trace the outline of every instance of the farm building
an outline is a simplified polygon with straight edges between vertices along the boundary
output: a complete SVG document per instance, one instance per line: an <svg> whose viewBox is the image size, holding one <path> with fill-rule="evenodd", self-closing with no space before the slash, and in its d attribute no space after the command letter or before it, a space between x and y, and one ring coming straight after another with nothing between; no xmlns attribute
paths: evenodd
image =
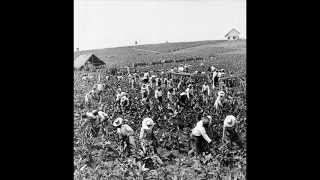
<svg viewBox="0 0 320 180"><path fill-rule="evenodd" d="M225 36L228 40L238 40L239 38L240 32L233 28L232 30L228 32Z"/></svg>
<svg viewBox="0 0 320 180"><path fill-rule="evenodd" d="M98 57L91 53L92 54L84 54L77 57L74 61L74 68L76 69L80 69L87 66L87 67L94 66L94 67L97 66L103 65L106 63L104 62L98 58Z"/></svg>

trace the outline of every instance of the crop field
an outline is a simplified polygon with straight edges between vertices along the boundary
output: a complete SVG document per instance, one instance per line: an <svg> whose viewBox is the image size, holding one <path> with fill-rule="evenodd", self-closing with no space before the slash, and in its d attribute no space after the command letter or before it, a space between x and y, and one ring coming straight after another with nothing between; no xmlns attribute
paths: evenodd
<svg viewBox="0 0 320 180"><path fill-rule="evenodd" d="M178 59L198 56L203 58L208 59L213 56L218 56L223 59L224 54L228 54L242 55L234 57L236 61L245 61L245 57L246 45L246 40L233 41L217 40L214 41L203 41L193 42L171 43L163 43L159 44L143 45L122 47L102 49L81 51L75 52L74 57L80 56L78 55L89 53L93 53L106 63L107 66L121 66L132 65L132 63L143 62L153 62L158 61L164 59ZM154 51L159 52L159 53L152 52ZM229 59L233 57L228 57Z"/></svg>
<svg viewBox="0 0 320 180"><path fill-rule="evenodd" d="M216 111L213 106L218 89L213 90L208 103L200 102L201 87L204 81L211 85L211 81L208 77L201 80L195 79L191 81L195 88L194 96L189 105L174 118L170 117L166 108L159 109L156 103L148 111L141 103L140 85L138 81L134 83L134 89L130 88L129 80L127 74L111 73L107 68L90 71L74 71L74 179L162 179L166 180L199 179L246 179L246 153L247 149L246 142L247 117L246 112L246 90L241 86L226 88L226 94L231 97L221 111ZM149 62L165 59L187 57L203 56L204 60L183 62L176 62L138 67L131 69L138 74L145 72L152 72L158 76L163 76L162 71L166 75L167 71L182 64L190 65L189 71L195 71L209 73L208 68L212 65L219 69L225 69L226 74L234 74L246 80L246 40L230 41L208 41L173 43L166 43L150 45L143 45L95 50L91 51L110 66L116 65L120 66L140 62ZM139 134L142 118L151 117L156 123L154 130L158 143L157 152L162 163L157 162L153 156L144 156L135 151L132 156L127 156L123 153L116 128L109 123L91 125L84 116L85 113L98 108L101 104L105 105L103 111L109 115L105 118L110 121L121 116L134 131L134 140L139 143ZM191 130L198 119L198 117L204 113L213 117L213 123L210 127L208 134L214 141L208 153L198 156L190 156L187 152L191 149L190 136ZM225 143L221 141L223 119L230 114L234 115L239 122L236 130L239 135L244 146L240 148L232 143ZM88 106L84 104L84 97L99 80L106 85L99 100L95 100ZM124 112L119 111L115 102L116 91L119 87L128 93L130 101L130 108ZM89 51L75 52L75 57L81 54L88 53ZM162 106L166 107L167 98L165 95ZM201 112L193 107L198 103ZM93 77L89 79L83 79L84 75ZM153 95L151 101L156 102ZM164 95L168 91L164 88ZM181 80L188 81L185 77ZM153 89L150 94L155 94ZM134 48L147 50L142 51ZM124 77L119 80L119 76Z"/></svg>

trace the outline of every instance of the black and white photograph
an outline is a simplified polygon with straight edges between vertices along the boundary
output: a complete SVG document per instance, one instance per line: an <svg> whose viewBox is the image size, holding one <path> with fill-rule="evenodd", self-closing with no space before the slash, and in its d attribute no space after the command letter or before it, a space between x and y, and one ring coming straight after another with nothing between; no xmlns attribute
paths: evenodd
<svg viewBox="0 0 320 180"><path fill-rule="evenodd" d="M246 0L98 0L74 0L74 80L73 159L75 180L94 179L122 179L137 180L148 179L179 180L210 179L243 180L247 178L247 91L246 82L247 78L246 33Z"/></svg>

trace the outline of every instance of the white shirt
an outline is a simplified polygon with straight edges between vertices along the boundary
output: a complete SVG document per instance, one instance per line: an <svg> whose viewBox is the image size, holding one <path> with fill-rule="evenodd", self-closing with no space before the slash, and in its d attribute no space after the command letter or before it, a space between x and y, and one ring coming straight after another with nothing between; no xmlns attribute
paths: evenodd
<svg viewBox="0 0 320 180"><path fill-rule="evenodd" d="M123 136L130 136L134 135L134 131L129 125L125 124L124 124L120 127L122 128L117 128L117 133Z"/></svg>
<svg viewBox="0 0 320 180"><path fill-rule="evenodd" d="M147 85L145 88L141 87L141 93L144 94L142 93L147 92L148 96L150 94L149 89L149 87Z"/></svg>
<svg viewBox="0 0 320 180"><path fill-rule="evenodd" d="M104 120L106 118L104 117L108 115L106 113L102 111L98 111L98 116L102 119Z"/></svg>
<svg viewBox="0 0 320 180"><path fill-rule="evenodd" d="M149 127L147 126L147 122L152 121L153 124L153 120L148 118L145 118L144 120L143 118L142 125L140 133L140 139L142 139L144 134L144 130L145 130L149 131L153 129L153 126Z"/></svg>
<svg viewBox="0 0 320 180"><path fill-rule="evenodd" d="M219 106L222 106L221 99L221 98L219 95L215 101L214 106L217 110Z"/></svg>
<svg viewBox="0 0 320 180"><path fill-rule="evenodd" d="M124 101L128 101L129 100L126 96L122 96L120 102L123 103Z"/></svg>
<svg viewBox="0 0 320 180"><path fill-rule="evenodd" d="M172 95L168 90L167 94L167 98L170 100L172 100Z"/></svg>
<svg viewBox="0 0 320 180"><path fill-rule="evenodd" d="M155 98L161 97L162 95L162 91L161 90L159 91L160 90L155 90Z"/></svg>
<svg viewBox="0 0 320 180"><path fill-rule="evenodd" d="M207 95L211 94L210 93L210 89L208 85L203 85L202 88L202 92L203 92L207 91Z"/></svg>
<svg viewBox="0 0 320 180"><path fill-rule="evenodd" d="M188 99L190 96L191 93L192 95L192 90L189 88L188 88L184 91L187 93Z"/></svg>
<svg viewBox="0 0 320 180"><path fill-rule="evenodd" d="M116 101L118 101L126 94L123 92L119 93L117 93L116 97Z"/></svg>
<svg viewBox="0 0 320 180"><path fill-rule="evenodd" d="M103 84L97 84L97 89L98 91L102 91L103 89Z"/></svg>
<svg viewBox="0 0 320 180"><path fill-rule="evenodd" d="M205 128L203 126L203 122L201 119L198 123L197 121L196 127L192 129L192 133L190 133L194 136L202 136L209 144L212 141L207 134Z"/></svg>
<svg viewBox="0 0 320 180"><path fill-rule="evenodd" d="M213 73L213 78L212 76L213 80L218 74L215 70Z"/></svg>

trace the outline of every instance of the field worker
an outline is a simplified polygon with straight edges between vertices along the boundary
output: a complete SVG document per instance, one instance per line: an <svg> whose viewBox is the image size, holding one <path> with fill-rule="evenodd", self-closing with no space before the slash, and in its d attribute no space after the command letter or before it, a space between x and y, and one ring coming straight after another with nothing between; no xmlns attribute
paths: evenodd
<svg viewBox="0 0 320 180"><path fill-rule="evenodd" d="M218 95L215 101L214 106L215 109L218 110L222 107L222 100L225 95L226 94L222 91L220 91L219 90Z"/></svg>
<svg viewBox="0 0 320 180"><path fill-rule="evenodd" d="M167 86L165 86L169 89L173 87L173 83L171 78L170 80L168 77L167 82Z"/></svg>
<svg viewBox="0 0 320 180"><path fill-rule="evenodd" d="M156 86L161 87L162 82L162 78L157 78Z"/></svg>
<svg viewBox="0 0 320 180"><path fill-rule="evenodd" d="M169 90L167 92L167 98L171 104L172 102L173 104L173 88L169 88Z"/></svg>
<svg viewBox="0 0 320 180"><path fill-rule="evenodd" d="M202 98L205 103L208 103L208 98L210 95L210 89L206 82L203 83L205 84L203 84L201 92L202 92Z"/></svg>
<svg viewBox="0 0 320 180"><path fill-rule="evenodd" d="M126 94L124 94L121 96L120 103L122 111L125 111L126 109L129 105L129 100Z"/></svg>
<svg viewBox="0 0 320 180"><path fill-rule="evenodd" d="M145 78L148 78L149 76L149 72L145 72L144 75Z"/></svg>
<svg viewBox="0 0 320 180"><path fill-rule="evenodd" d="M108 116L103 110L103 106L100 106L98 109L92 112L93 114L93 115L97 116L100 120L100 121L104 121L107 116Z"/></svg>
<svg viewBox="0 0 320 180"><path fill-rule="evenodd" d="M185 106L186 105L188 100L189 100L189 94L188 93L184 91L185 92L180 93L179 102L179 106Z"/></svg>
<svg viewBox="0 0 320 180"><path fill-rule="evenodd" d="M161 87L157 87L155 91L155 98L158 102L162 104L162 91Z"/></svg>
<svg viewBox="0 0 320 180"><path fill-rule="evenodd" d="M185 71L184 70L184 69L181 65L179 68L178 66L178 71L181 72Z"/></svg>
<svg viewBox="0 0 320 180"><path fill-rule="evenodd" d="M174 109L174 105L171 104L173 103L168 103L167 107L167 111L170 116L173 117L175 114L176 110Z"/></svg>
<svg viewBox="0 0 320 180"><path fill-rule="evenodd" d="M124 153L128 152L129 156L130 156L132 147L133 148L136 148L136 145L134 139L134 132L132 128L128 125L123 123L124 120L123 119L119 117L120 118L115 119L113 123L113 126L117 128L117 132L120 138L121 143L122 147L122 152Z"/></svg>
<svg viewBox="0 0 320 180"><path fill-rule="evenodd" d="M216 68L213 66L210 67L212 73Z"/></svg>
<svg viewBox="0 0 320 180"><path fill-rule="evenodd" d="M87 112L86 115L87 119L88 117L89 124L90 124L92 128L91 130L91 134L93 137L97 137L100 129L99 124L101 123L98 121L98 117L97 110L95 110L91 112Z"/></svg>
<svg viewBox="0 0 320 180"><path fill-rule="evenodd" d="M212 82L213 80L212 88L215 89L213 88L218 87L219 83L218 84L219 80L218 73L216 69L215 68L212 74Z"/></svg>
<svg viewBox="0 0 320 180"><path fill-rule="evenodd" d="M154 135L153 128L155 124L153 120L150 118L144 118L142 122L142 126L140 131L140 135L139 138L141 143L141 147L143 151L144 154L148 154L150 153L152 154L157 153L157 149L156 151L157 145L157 141Z"/></svg>
<svg viewBox="0 0 320 180"><path fill-rule="evenodd" d="M128 79L130 84L130 80L133 76L130 74L128 74Z"/></svg>
<svg viewBox="0 0 320 180"><path fill-rule="evenodd" d="M147 84L143 84L141 88L140 94L141 92L142 99L147 99L149 95L150 92Z"/></svg>
<svg viewBox="0 0 320 180"><path fill-rule="evenodd" d="M188 99L191 99L193 97L194 93L193 92L193 88L191 84L190 83L185 91L187 93Z"/></svg>
<svg viewBox="0 0 320 180"><path fill-rule="evenodd" d="M149 83L149 78L144 76L141 78L141 84L145 84Z"/></svg>
<svg viewBox="0 0 320 180"><path fill-rule="evenodd" d="M236 119L233 115L227 115L225 119L223 125L223 131L222 142L225 142L227 136L228 137L229 137L231 144L234 142L241 148L242 148L242 144L241 139L237 132L236 131L236 124L238 123Z"/></svg>
<svg viewBox="0 0 320 180"><path fill-rule="evenodd" d="M183 83L182 79L181 77L177 86L177 89L180 89Z"/></svg>
<svg viewBox="0 0 320 180"><path fill-rule="evenodd" d="M203 114L204 110L203 109L200 105L199 102L198 103L197 101L193 107L194 113L196 115L197 119L197 121L201 120L201 118Z"/></svg>
<svg viewBox="0 0 320 180"><path fill-rule="evenodd" d="M100 83L99 83L97 84L96 85L96 89L98 94L100 95L100 94L104 89L104 84Z"/></svg>
<svg viewBox="0 0 320 180"><path fill-rule="evenodd" d="M94 90L92 90L88 92L85 96L85 104L88 105L92 100L94 94Z"/></svg>
<svg viewBox="0 0 320 180"><path fill-rule="evenodd" d="M131 89L134 89L134 82L135 80L133 75L129 74L128 76L129 82L130 87L131 85Z"/></svg>
<svg viewBox="0 0 320 180"><path fill-rule="evenodd" d="M116 101L119 105L120 104L121 94L121 88L118 88L116 92Z"/></svg>
<svg viewBox="0 0 320 180"><path fill-rule="evenodd" d="M194 128L193 128L190 137L191 135L192 148L188 153L189 156L192 153L201 154L206 151L207 151L207 147L213 142L207 134L207 132L209 125L210 121L210 117L203 117L200 121L199 120Z"/></svg>

